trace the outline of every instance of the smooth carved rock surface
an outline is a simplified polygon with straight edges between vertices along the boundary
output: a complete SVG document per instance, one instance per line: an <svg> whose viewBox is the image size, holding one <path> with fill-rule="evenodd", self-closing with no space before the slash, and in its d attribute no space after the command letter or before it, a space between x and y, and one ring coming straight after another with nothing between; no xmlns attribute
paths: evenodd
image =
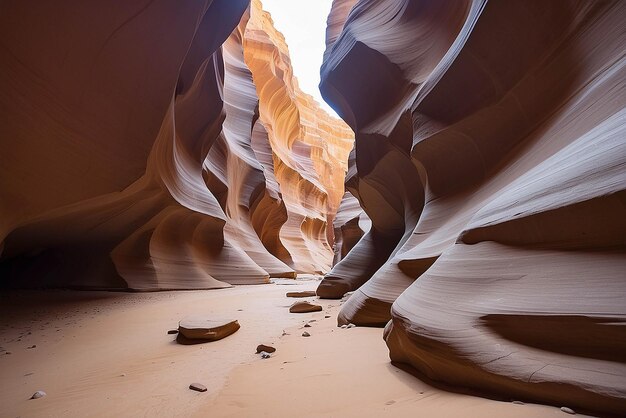
<svg viewBox="0 0 626 418"><path fill-rule="evenodd" d="M294 277L296 273L328 271L332 260L332 222L342 196L347 157L354 138L344 123L329 117L309 97L300 93L292 74L287 47L259 5L242 0L208 0L185 4L161 2L110 5L104 2L82 6L42 4L30 8L17 1L4 2L0 22L0 115L0 275L4 286L63 286L147 290L217 288L238 284L267 283L269 277Z"/></svg>
<svg viewBox="0 0 626 418"><path fill-rule="evenodd" d="M346 292L355 291L340 311L339 324L386 326L384 335L393 361L406 363L435 380L503 395L619 415L626 409L626 280L626 141L625 33L626 6L625 2L529 1L335 1L328 20L327 49L322 70L321 92L355 132L354 168L350 168L346 181L347 191L357 198L371 220L372 227L323 280L316 293L323 297L339 298Z"/></svg>

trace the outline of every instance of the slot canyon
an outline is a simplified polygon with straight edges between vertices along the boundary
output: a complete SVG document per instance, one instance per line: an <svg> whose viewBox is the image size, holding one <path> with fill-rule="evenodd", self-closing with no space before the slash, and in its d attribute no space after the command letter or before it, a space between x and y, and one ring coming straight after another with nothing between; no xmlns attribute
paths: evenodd
<svg viewBox="0 0 626 418"><path fill-rule="evenodd" d="M291 0L289 8L316 7L324 12L325 48L319 55L319 100L304 88L292 62L295 53L313 53L281 33L280 23L259 0L0 1L0 417L268 416L363 417L501 417L626 416L626 2L618 0L324 0ZM291 26L303 26L315 17L303 11L289 17Z"/></svg>

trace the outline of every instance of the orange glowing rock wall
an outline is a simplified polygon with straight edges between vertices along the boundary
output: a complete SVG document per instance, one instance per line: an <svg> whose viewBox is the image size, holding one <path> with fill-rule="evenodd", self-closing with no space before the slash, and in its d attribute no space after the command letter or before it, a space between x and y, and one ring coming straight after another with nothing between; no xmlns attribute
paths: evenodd
<svg viewBox="0 0 626 418"><path fill-rule="evenodd" d="M30 8L18 1L4 2L1 19L0 80L0 276L4 286L67 286L146 290L226 287L232 284L267 283L269 277L294 277L296 272L327 271L332 259L332 221L341 199L348 154L353 143L351 131L342 123L328 117L299 90L291 72L286 45L261 12L259 2L250 7L247 1L209 0L187 4L164 1L115 5L73 2L62 7L47 1ZM252 51L256 47L281 49L280 63L286 73L277 75L264 64L254 68L250 61L262 59L263 51ZM280 100L272 94L261 94L260 82L283 86L289 93ZM292 109L302 117L281 116L282 109ZM254 40L267 30L263 44Z"/></svg>

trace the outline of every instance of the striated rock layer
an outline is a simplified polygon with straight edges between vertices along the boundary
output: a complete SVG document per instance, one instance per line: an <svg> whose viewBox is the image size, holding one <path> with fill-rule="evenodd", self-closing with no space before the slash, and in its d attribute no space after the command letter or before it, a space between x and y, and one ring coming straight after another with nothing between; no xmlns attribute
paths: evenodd
<svg viewBox="0 0 626 418"><path fill-rule="evenodd" d="M433 379L520 399L535 400L605 413L622 413L626 408L626 285L626 142L625 33L626 6L625 2L543 1L352 1L336 0L329 18L328 45L322 70L321 92L356 133L355 168L349 172L345 187L356 197L371 220L373 226L325 278L316 292L323 297L341 297L346 291L356 291L343 306L338 322L387 327L384 335L393 361L406 363Z"/></svg>
<svg viewBox="0 0 626 418"><path fill-rule="evenodd" d="M0 28L0 151L0 277L4 286L70 286L145 290L207 288L268 282L269 277L294 277L296 272L328 271L333 256L331 224L342 197L347 156L352 145L352 133L343 123L327 116L310 97L300 93L292 73L286 45L256 1L207 0L185 4L158 1L123 4L54 4L45 1L33 8L16 1L4 2ZM272 93L271 89L287 91L283 96ZM266 53L281 50L280 56Z"/></svg>

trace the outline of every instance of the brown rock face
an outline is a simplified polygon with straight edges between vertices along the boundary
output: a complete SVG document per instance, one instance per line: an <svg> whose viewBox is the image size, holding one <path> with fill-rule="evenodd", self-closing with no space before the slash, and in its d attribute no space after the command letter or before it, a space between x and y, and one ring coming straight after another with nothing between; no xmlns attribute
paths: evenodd
<svg viewBox="0 0 626 418"><path fill-rule="evenodd" d="M332 258L332 221L342 196L347 157L353 141L351 131L343 123L329 117L311 99L300 92L291 71L287 47L258 2L207 0L185 5L160 2L145 4L40 4L33 8L16 1L4 2L0 31L3 47L0 52L0 276L4 285L18 286L41 285L153 290L226 287L235 284L266 283L269 277L294 277L296 272L328 271ZM282 91L273 93L265 84Z"/></svg>
<svg viewBox="0 0 626 418"><path fill-rule="evenodd" d="M356 290L342 308L338 323L383 326L392 361L409 364L432 379L515 397L616 414L626 410L626 369L622 352L626 352L626 256L626 142L625 33L626 6L623 2L487 1L335 1L329 20L328 46L323 67L321 92L356 133L355 166L346 179L347 190L360 201L373 226L325 278L316 292L322 297L341 297L345 292Z"/></svg>

